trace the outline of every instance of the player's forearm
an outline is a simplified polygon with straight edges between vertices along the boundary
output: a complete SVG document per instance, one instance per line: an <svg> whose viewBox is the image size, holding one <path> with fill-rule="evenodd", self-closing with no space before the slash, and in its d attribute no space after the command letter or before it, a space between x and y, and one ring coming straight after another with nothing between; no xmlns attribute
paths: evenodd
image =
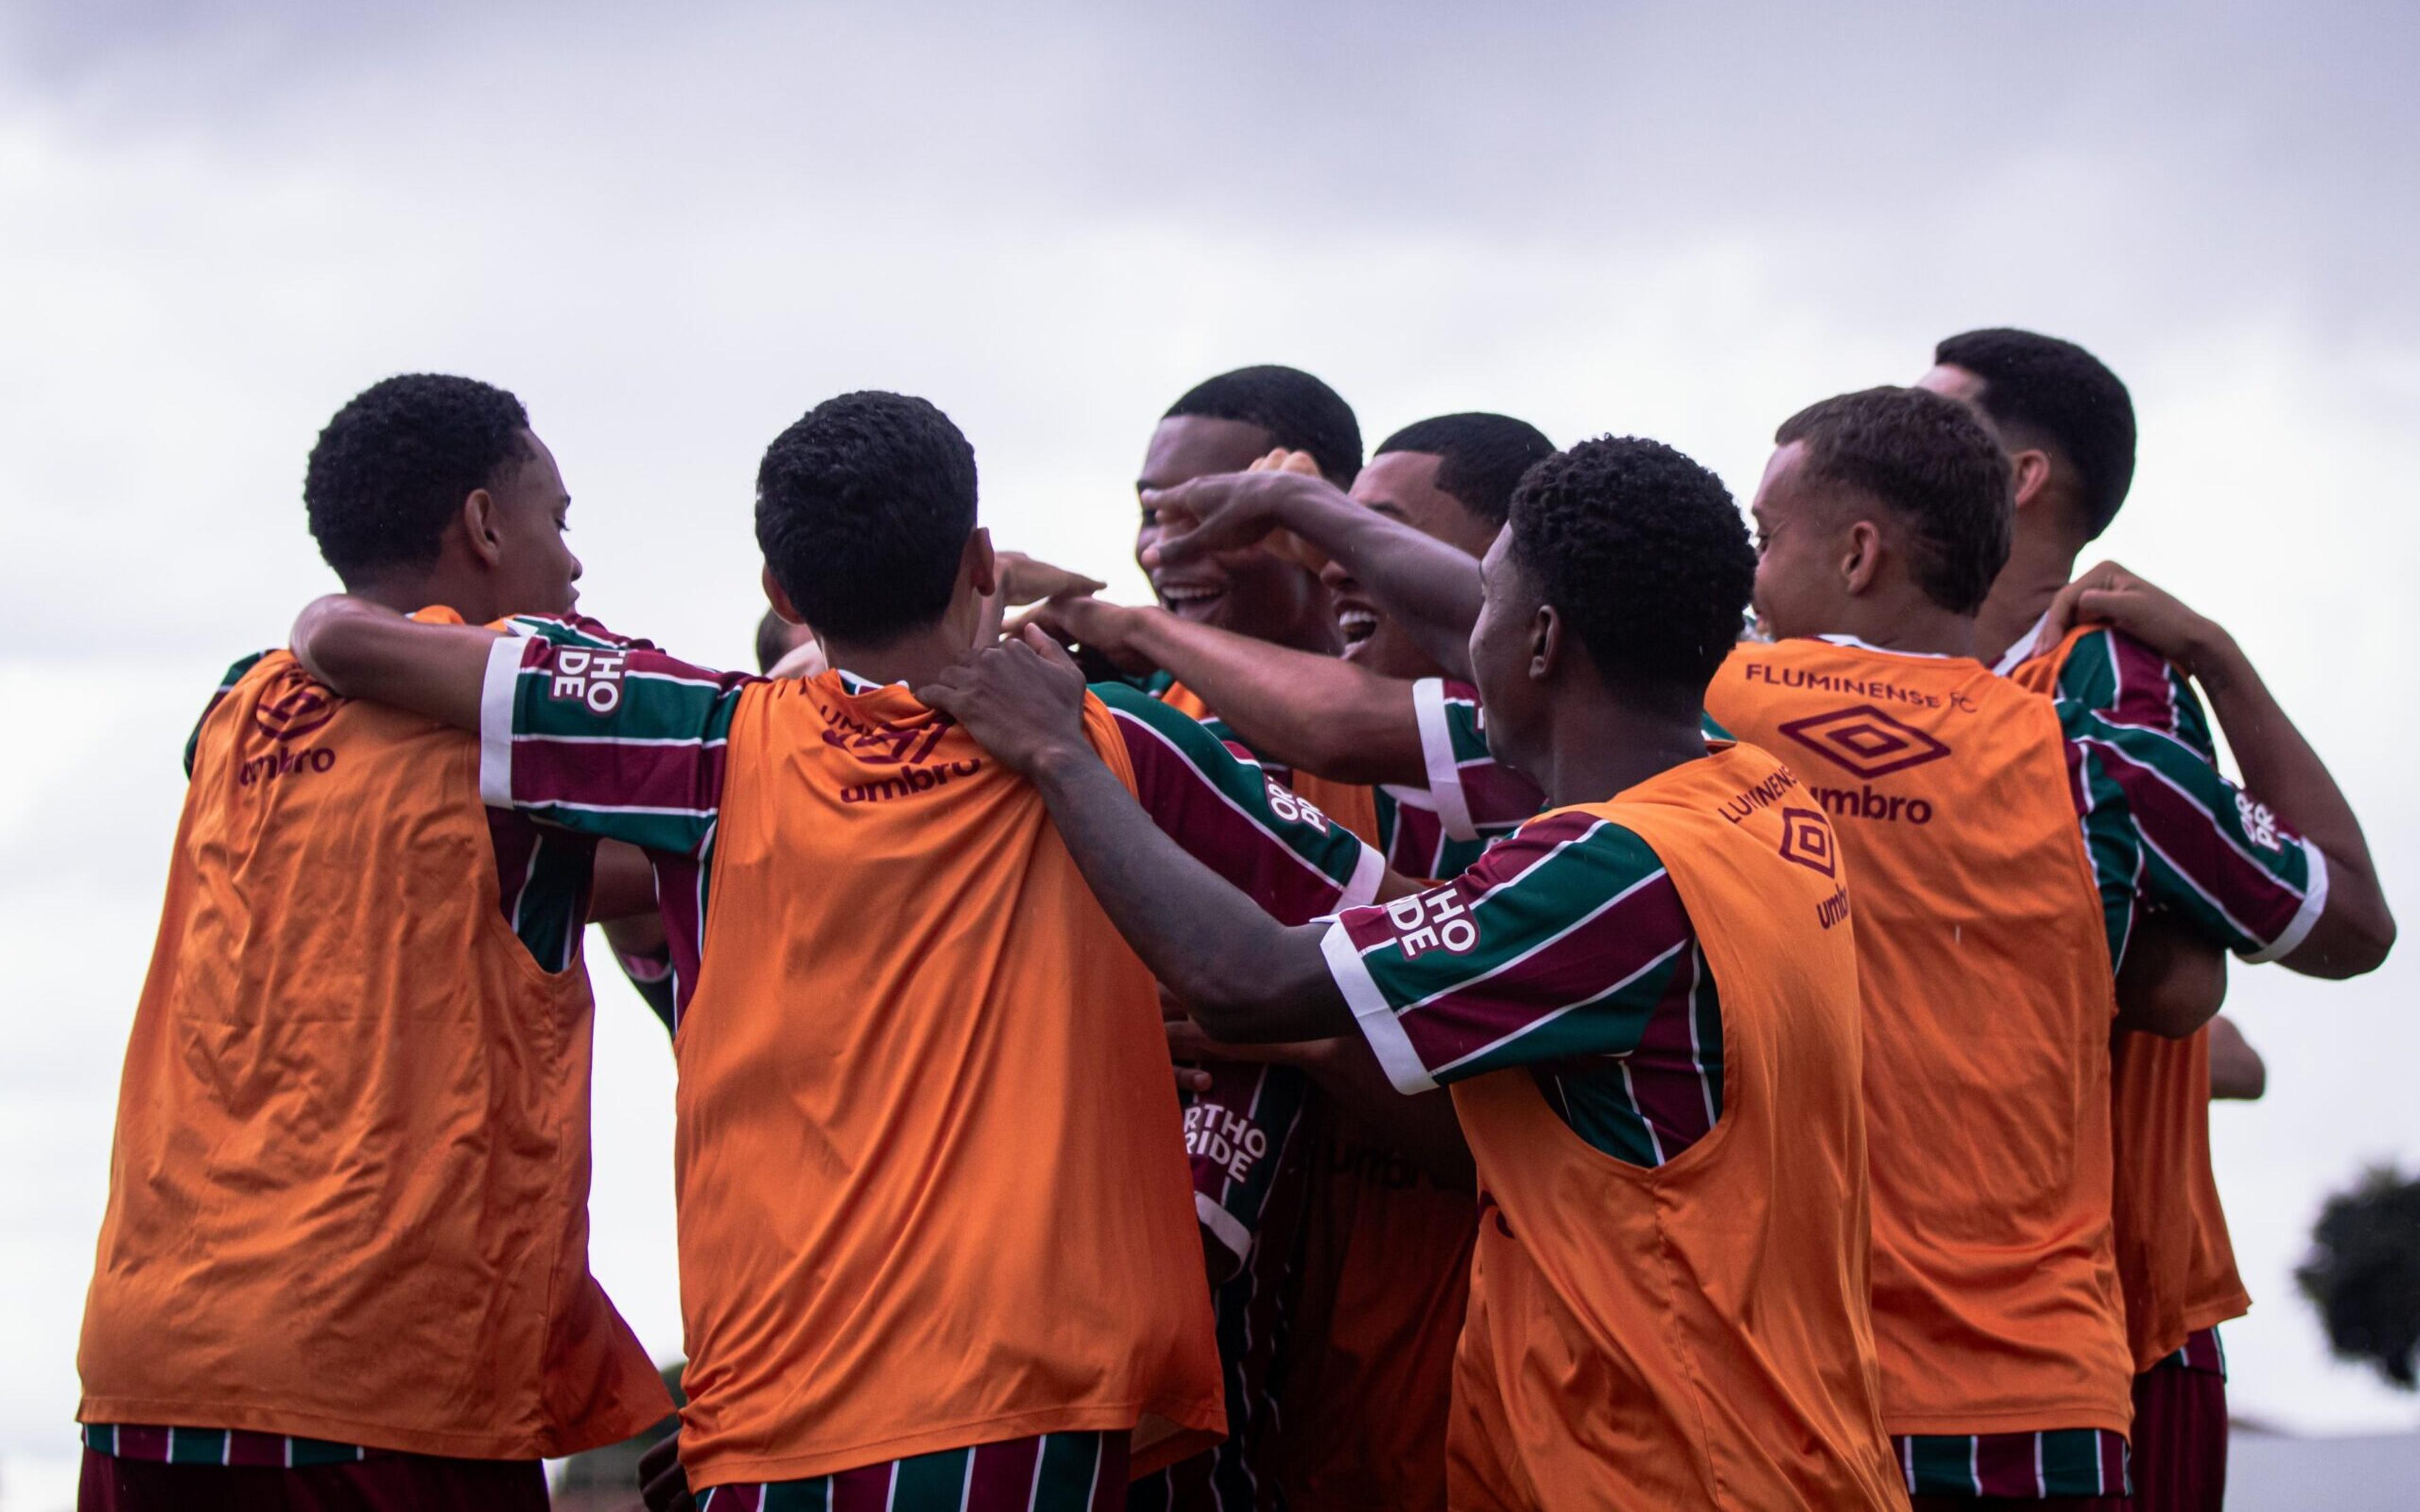
<svg viewBox="0 0 2420 1512"><path fill-rule="evenodd" d="M1249 747L1272 761L1343 782L1424 782L1425 765L1409 683L1372 673L1335 657L1304 653L1150 609L1138 612L1134 647L1201 696Z"/></svg>
<svg viewBox="0 0 2420 1512"><path fill-rule="evenodd" d="M1319 926L1283 927L1164 834L1093 752L1082 748L1045 763L1033 778L1064 842L1109 919L1158 980L1182 1001L1203 1029L1218 1039L1246 1042L1308 1040L1352 1032L1352 1018L1326 968Z"/></svg>
<svg viewBox="0 0 2420 1512"><path fill-rule="evenodd" d="M2233 638L2215 625L2192 651L2190 669L2202 687L2241 768L2245 788L2279 814L2324 855L2329 868L2326 911L2303 946L2285 957L2285 965L2314 975L2347 978L2373 969L2383 961L2395 939L2395 928L2358 819L2324 763L2284 711Z"/></svg>
<svg viewBox="0 0 2420 1512"><path fill-rule="evenodd" d="M475 626L420 623L367 600L340 594L324 597L305 607L292 632L292 652L314 676L343 696L392 704L474 733L480 728L481 696L489 657L498 633Z"/></svg>
<svg viewBox="0 0 2420 1512"><path fill-rule="evenodd" d="M1467 640L1481 606L1481 593L1478 560L1398 520L1354 504L1342 495L1302 489L1289 495L1279 514L1283 524L1342 563L1415 639L1424 652L1451 676L1469 677Z"/></svg>

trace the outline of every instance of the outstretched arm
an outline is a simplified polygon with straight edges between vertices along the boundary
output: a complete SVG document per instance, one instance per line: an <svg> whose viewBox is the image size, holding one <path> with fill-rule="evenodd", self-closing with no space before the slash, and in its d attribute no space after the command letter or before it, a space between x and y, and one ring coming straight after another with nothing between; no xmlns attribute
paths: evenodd
<svg viewBox="0 0 2420 1512"><path fill-rule="evenodd" d="M1322 925L1282 926L1163 833L1088 744L1081 728L1084 679L1071 658L1042 631L1029 628L1018 640L981 650L915 695L957 718L1001 763L1032 781L1104 911L1155 975L1216 1039L1247 1042L1310 1040L1353 1033L1354 1018L1326 968Z"/></svg>
<svg viewBox="0 0 2420 1512"><path fill-rule="evenodd" d="M1411 683L1373 673L1336 657L1301 652L1179 618L1156 608L1132 608L1078 595L1056 600L1036 610L1030 621L1123 664L1138 660L1164 669L1202 698L1245 745L1270 761L1340 781L1420 783L1428 778Z"/></svg>
<svg viewBox="0 0 2420 1512"><path fill-rule="evenodd" d="M2325 860L2324 904L2301 942L2280 958L2283 965L2309 975L2337 979L2361 975L2383 963L2397 933L2358 820L2328 768L2286 714L2226 629L2115 563L2102 563L2063 590L2053 608L2049 633L2059 634L2079 620L2107 620L2169 659L2199 682L2240 764L2245 789L2314 845Z"/></svg>
<svg viewBox="0 0 2420 1512"><path fill-rule="evenodd" d="M1456 678L1468 679L1467 639L1482 598L1476 559L1404 523L1362 506L1322 478L1286 471L1203 476L1145 496L1145 506L1193 523L1189 531L1169 533L1145 554L1144 565L1174 565L1208 552L1255 544L1273 530L1286 529L1343 564L1414 637L1425 654Z"/></svg>
<svg viewBox="0 0 2420 1512"><path fill-rule="evenodd" d="M342 696L392 704L473 733L480 729L481 696L489 657L499 632L469 625L423 623L366 599L338 594L318 599L304 609L292 630L292 653L314 676Z"/></svg>

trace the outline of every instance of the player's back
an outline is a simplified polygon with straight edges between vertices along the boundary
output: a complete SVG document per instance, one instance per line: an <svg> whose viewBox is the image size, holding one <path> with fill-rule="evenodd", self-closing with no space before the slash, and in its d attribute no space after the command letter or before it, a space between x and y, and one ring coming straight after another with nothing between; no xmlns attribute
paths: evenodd
<svg viewBox="0 0 2420 1512"><path fill-rule="evenodd" d="M1174 1091L1150 977L1103 917L1033 791L906 691L830 672L810 680L749 685L733 713L697 990L680 1022L677 1165L684 1306L691 1352L683 1454L697 1485L794 1479L916 1453L1036 1433L1128 1427L1145 1413L1212 1431L1220 1427L1219 1382ZM1125 750L1106 709L1086 700L1091 741L1132 786Z"/></svg>
<svg viewBox="0 0 2420 1512"><path fill-rule="evenodd" d="M2125 1429L2131 1375L2111 1250L2108 1036L2116 1001L2100 906L2070 795L2065 744L2051 706L1967 659L1895 653L1809 638L1738 648L1708 690L1708 712L1726 728L1788 761L1838 829L1856 913L1874 1205L1874 1311L1888 1424L1895 1434L1967 1434L2079 1427Z"/></svg>
<svg viewBox="0 0 2420 1512"><path fill-rule="evenodd" d="M155 952L129 1045L105 1216L80 1354L84 1422L239 1428L437 1455L534 1459L623 1439L669 1407L650 1363L586 1270L590 996L575 937L564 943L564 970L543 970L501 909L496 854L476 782L477 740L397 710L338 699L281 651L263 657L226 692L199 731Z"/></svg>
<svg viewBox="0 0 2420 1512"><path fill-rule="evenodd" d="M1867 1130L1861 1098L1856 955L1832 830L1769 753L1741 743L1660 774L1606 801L1548 811L1532 825L1580 845L1594 826L1623 829L1644 841L1672 881L1720 998L1720 1119L1704 1137L1658 1165L1633 1165L1576 1138L1534 1075L1512 1069L1456 1081L1451 1092L1477 1161L1484 1207L1456 1388L1484 1429L1456 1440L1467 1480L1487 1482L1497 1503L1557 1504L1557 1485L1594 1487L1592 1505L1896 1506L1903 1504L1884 1427L1869 1306ZM1548 951L1497 966L1504 975L1558 969ZM1474 936L1473 967L1488 949L1483 926Z"/></svg>

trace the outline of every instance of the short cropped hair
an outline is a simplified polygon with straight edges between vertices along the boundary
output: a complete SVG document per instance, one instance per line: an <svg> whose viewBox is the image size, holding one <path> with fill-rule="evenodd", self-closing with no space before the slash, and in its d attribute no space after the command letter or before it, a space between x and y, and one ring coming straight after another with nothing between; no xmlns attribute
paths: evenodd
<svg viewBox="0 0 2420 1512"><path fill-rule="evenodd" d="M1257 365L1234 370L1202 381L1179 398L1163 418L1204 417L1253 424L1270 432L1273 446L1310 453L1327 480L1343 489L1350 486L1363 461L1361 434L1354 411L1335 391L1313 375L1283 365Z"/></svg>
<svg viewBox="0 0 2420 1512"><path fill-rule="evenodd" d="M1915 579L1929 598L1952 613L1970 614L1978 609L2009 553L2013 509L2010 464L1996 441L1965 406L1923 389L1882 387L1830 398L1807 408L1784 423L1776 434L1776 444L1805 443L1807 475L1858 488L1915 529L1912 566Z"/></svg>
<svg viewBox="0 0 2420 1512"><path fill-rule="evenodd" d="M1511 552L1554 609L1572 626L1607 683L1670 706L1693 705L1736 643L1753 588L1757 559L1739 508L1717 476L1682 453L1659 441L1633 437L1608 437L1580 442L1532 466L1514 491L1510 505Z"/></svg>
<svg viewBox="0 0 2420 1512"><path fill-rule="evenodd" d="M1962 368L1982 380L1979 407L2005 431L2031 432L2068 461L2078 478L2089 536L2099 536L2115 518L2129 492L2136 460L2137 427L2129 390L2109 368L2088 351L2073 343L2021 330L1993 328L1953 335L1936 346L1934 363Z"/></svg>
<svg viewBox="0 0 2420 1512"><path fill-rule="evenodd" d="M395 569L427 568L437 561L442 536L470 493L498 484L507 470L531 456L525 409L511 393L473 379L445 375L411 374L388 378L363 391L338 410L320 432L309 455L302 490L308 525L325 562L349 585Z"/></svg>
<svg viewBox="0 0 2420 1512"><path fill-rule="evenodd" d="M1500 527L1508 517L1512 495L1525 471L1555 452L1552 442L1533 425L1507 416L1483 412L1463 412L1419 421L1392 434L1374 450L1373 456L1401 452L1433 455L1440 458L1435 486L1460 502L1473 517Z"/></svg>
<svg viewBox="0 0 2420 1512"><path fill-rule="evenodd" d="M924 399L872 391L843 394L821 403L774 439L759 467L755 512L757 540L772 576L804 619L826 636L881 642L935 623L949 608L965 546L977 522L977 475L972 447L944 413Z"/></svg>

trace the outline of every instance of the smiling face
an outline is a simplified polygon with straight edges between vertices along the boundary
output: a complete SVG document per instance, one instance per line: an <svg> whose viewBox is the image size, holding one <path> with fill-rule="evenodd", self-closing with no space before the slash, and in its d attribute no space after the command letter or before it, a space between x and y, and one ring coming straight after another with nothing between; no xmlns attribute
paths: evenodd
<svg viewBox="0 0 2420 1512"><path fill-rule="evenodd" d="M1391 451L1370 460L1357 478L1350 495L1372 511L1404 521L1423 533L1478 557L1486 550L1497 531L1435 485L1442 459L1433 454ZM1381 675L1408 679L1437 675L1438 669L1402 627L1381 612L1376 603L1341 564L1331 562L1320 575L1331 597L1344 658Z"/></svg>
<svg viewBox="0 0 2420 1512"><path fill-rule="evenodd" d="M1255 547L1212 554L1171 568L1146 568L1159 604L1179 617L1260 639L1280 640L1310 618L1325 594L1315 577L1305 567ZM1141 509L1136 544L1137 557L1168 533L1184 530L1188 522L1166 517L1148 501L1148 494L1200 476L1245 471L1274 447L1266 428L1244 422L1200 416L1178 416L1163 419L1154 432L1137 485Z"/></svg>

